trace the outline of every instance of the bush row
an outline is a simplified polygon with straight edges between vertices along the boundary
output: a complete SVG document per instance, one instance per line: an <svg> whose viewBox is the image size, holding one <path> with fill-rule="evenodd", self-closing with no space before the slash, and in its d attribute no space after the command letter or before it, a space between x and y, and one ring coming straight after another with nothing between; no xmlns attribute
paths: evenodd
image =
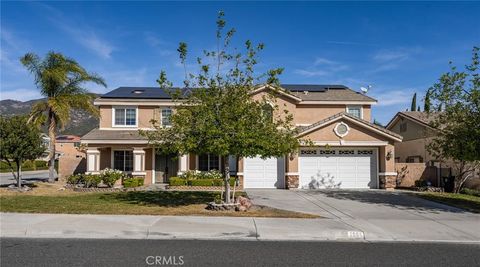
<svg viewBox="0 0 480 267"><path fill-rule="evenodd" d="M100 172L100 175L80 174L72 175L67 178L67 183L78 186L82 186L86 188L97 187L101 183L109 187L113 187L115 183L119 180L124 180L124 186L126 181L127 187L134 187L138 186L143 185L143 178L128 178L124 172L117 170L109 169L105 169Z"/></svg>
<svg viewBox="0 0 480 267"><path fill-rule="evenodd" d="M223 186L223 179L187 179L176 177L171 177L169 180L169 185L172 186ZM229 182L230 182L231 187L235 185L236 178L235 177L231 177Z"/></svg>
<svg viewBox="0 0 480 267"><path fill-rule="evenodd" d="M133 178L128 178L124 179L123 184L124 187L127 188L131 188L141 186L145 185L144 184L144 180L143 178L139 178L131 177Z"/></svg>
<svg viewBox="0 0 480 267"><path fill-rule="evenodd" d="M189 170L191 171L187 171L177 177L179 178L188 180L205 179L223 179L223 175L220 171L216 170L205 171L201 171Z"/></svg>
<svg viewBox="0 0 480 267"><path fill-rule="evenodd" d="M48 165L47 161L37 160L33 161L26 161L22 163L22 169L23 171L36 170L44 170L48 169ZM10 168L7 162L3 161L0 161L0 168L1 172L10 172ZM14 168L16 169L16 165L17 164L13 163Z"/></svg>

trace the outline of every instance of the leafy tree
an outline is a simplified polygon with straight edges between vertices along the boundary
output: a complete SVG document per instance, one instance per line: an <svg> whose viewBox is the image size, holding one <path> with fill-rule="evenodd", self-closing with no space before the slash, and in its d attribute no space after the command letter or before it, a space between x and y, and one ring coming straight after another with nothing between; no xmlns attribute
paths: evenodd
<svg viewBox="0 0 480 267"><path fill-rule="evenodd" d="M253 45L251 41L246 41L244 55L236 49L230 49L230 42L236 30L232 29L224 33L225 23L223 11L218 13L216 37L217 45L216 51L204 51L203 55L197 59L199 69L198 73L187 73L186 69L187 51L187 44L181 42L178 50L181 62L185 68L185 79L184 84L188 91L168 90L172 83L167 80L165 72L161 72L158 80L159 86L172 94L174 100L177 104L176 112L171 117L172 126L168 128L155 124L155 131L146 131L142 132L156 148L163 152L185 154L190 153L219 155L223 161L225 191L224 202L230 204L230 193L228 156L232 155L238 158L259 156L263 158L283 156L297 150L299 143L292 122L293 116L287 112L272 112L265 109L265 103L271 103L274 111L280 110L274 99L280 91L277 77L283 70L279 68L270 70L265 73L257 74L254 69L258 63L257 53L264 49L264 44ZM252 99L252 92L261 82L270 85L273 89L272 93L259 100Z"/></svg>
<svg viewBox="0 0 480 267"><path fill-rule="evenodd" d="M424 112L428 113L430 112L431 102L430 97L431 93L430 90L431 89L427 90L424 101Z"/></svg>
<svg viewBox="0 0 480 267"><path fill-rule="evenodd" d="M22 63L34 76L35 84L46 99L47 100L36 103L32 108L29 121L33 121L37 124L42 124L47 123L48 127L48 134L50 138L49 157L49 182L54 182L55 142L58 129L63 129L70 119L70 111L74 108L84 110L95 116L99 116L99 111L93 104L94 95L89 93L82 85L87 82L92 82L106 87L104 80L96 74L88 72L74 60L66 57L59 53L49 52L44 59L39 58L36 54L28 53L21 58Z"/></svg>
<svg viewBox="0 0 480 267"><path fill-rule="evenodd" d="M385 126L380 122L375 119L374 119L373 123L378 126L383 127Z"/></svg>
<svg viewBox="0 0 480 267"><path fill-rule="evenodd" d="M480 165L480 99L479 48L474 46L472 54L472 61L470 65L465 66L465 70L460 71L450 62L450 71L442 75L437 83L430 88L432 98L435 109L441 110L441 112L437 112L434 120L431 125L438 129L438 135L434 137L432 141L428 146L429 151L438 158L444 160L451 160L456 171L454 191L458 193L461 189L466 180L473 176Z"/></svg>
<svg viewBox="0 0 480 267"><path fill-rule="evenodd" d="M27 123L28 118L24 116L18 116L6 117L0 116L0 159L6 161L11 170L12 173L17 182L18 187L20 188L22 183L21 165L26 160L34 160L43 154L45 150L40 130L34 125L30 123Z"/></svg>
<svg viewBox="0 0 480 267"><path fill-rule="evenodd" d="M411 106L410 111L415 111L417 107L416 101L417 95L415 92L412 98Z"/></svg>
<svg viewBox="0 0 480 267"><path fill-rule="evenodd" d="M419 105L417 108L417 112L418 110L420 113L421 110Z"/></svg>

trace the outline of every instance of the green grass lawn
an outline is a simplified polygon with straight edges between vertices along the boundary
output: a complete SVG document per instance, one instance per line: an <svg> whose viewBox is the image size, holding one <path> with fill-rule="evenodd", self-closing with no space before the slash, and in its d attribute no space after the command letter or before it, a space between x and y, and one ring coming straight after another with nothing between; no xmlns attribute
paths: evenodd
<svg viewBox="0 0 480 267"><path fill-rule="evenodd" d="M452 206L456 207L476 213L480 213L480 197L471 195L464 194L442 193L433 193L430 192L418 194L419 197L433 201L443 203Z"/></svg>
<svg viewBox="0 0 480 267"><path fill-rule="evenodd" d="M50 195L36 195L23 193L4 195L0 195L0 211L5 212L40 213L94 214L157 215L190 215L213 216L238 216L273 217L314 218L318 216L263 207L256 207L246 212L225 211L227 212L210 211L205 209L206 203L214 200L215 196L221 194L218 192L192 192L170 191L151 192L127 192L105 193L73 193Z"/></svg>

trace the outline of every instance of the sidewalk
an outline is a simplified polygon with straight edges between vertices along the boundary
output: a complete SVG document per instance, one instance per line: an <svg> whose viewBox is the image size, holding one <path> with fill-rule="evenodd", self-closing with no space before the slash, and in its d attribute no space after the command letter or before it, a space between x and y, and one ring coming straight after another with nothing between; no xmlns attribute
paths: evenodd
<svg viewBox="0 0 480 267"><path fill-rule="evenodd" d="M422 241L445 242L467 242L478 243L480 240L474 236L457 236L452 239L444 238L452 235L444 235L435 231L431 235L425 234L417 237L413 236L402 239L394 239L384 235L377 229L368 229L372 232L365 232L340 220L330 219L295 219L273 218L221 217L173 216L143 216L121 215L81 215L0 213L1 232L0 237L55 238L127 239L193 239L216 240L245 240L260 241L264 240L281 241L287 240L310 241L330 240L335 241Z"/></svg>

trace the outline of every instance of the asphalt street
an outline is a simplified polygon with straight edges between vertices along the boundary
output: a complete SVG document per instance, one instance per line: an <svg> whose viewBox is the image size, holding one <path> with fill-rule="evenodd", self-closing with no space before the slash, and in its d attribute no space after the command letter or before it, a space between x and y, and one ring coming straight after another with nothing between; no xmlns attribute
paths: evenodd
<svg viewBox="0 0 480 267"><path fill-rule="evenodd" d="M35 182L44 181L42 182L48 181L48 174L49 176L48 170L41 170L39 171L27 171L22 173L22 180L24 184L30 184ZM13 176L11 172L7 172L5 173L0 173L0 186L7 186L11 184L16 184L16 181ZM57 175L55 172L55 177L57 177Z"/></svg>
<svg viewBox="0 0 480 267"><path fill-rule="evenodd" d="M103 240L81 239L25 239L3 238L1 242L1 266L8 266L221 266L373 266L377 265L386 266L480 266L480 244L439 243L395 243L381 242L377 243L355 242L288 242L216 241L182 240Z"/></svg>

